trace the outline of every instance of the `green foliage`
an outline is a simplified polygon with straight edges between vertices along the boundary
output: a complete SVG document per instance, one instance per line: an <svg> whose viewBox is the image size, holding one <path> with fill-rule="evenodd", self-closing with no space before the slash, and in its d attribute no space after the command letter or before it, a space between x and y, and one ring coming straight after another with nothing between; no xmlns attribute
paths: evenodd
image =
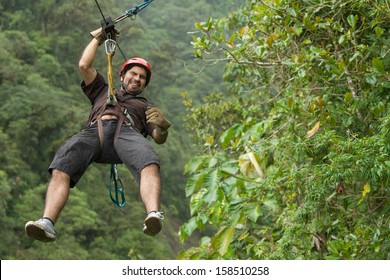
<svg viewBox="0 0 390 280"><path fill-rule="evenodd" d="M389 156L390 146L389 131L390 109L388 103L390 89L389 46L389 2L385 0L369 1L270 1L249 1L245 7L221 19L210 18L206 21L197 23L198 35L193 37L194 55L205 61L228 61L223 74L229 90L221 94L213 93L203 99L205 103L198 106L185 94L184 103L187 109L187 127L202 150L187 165L185 170L191 177L187 180L186 193L191 199L191 218L181 227L180 234L183 242L197 230L207 230L199 246L180 252L179 259L388 259L390 250L389 235L389 197L390 187Z"/></svg>

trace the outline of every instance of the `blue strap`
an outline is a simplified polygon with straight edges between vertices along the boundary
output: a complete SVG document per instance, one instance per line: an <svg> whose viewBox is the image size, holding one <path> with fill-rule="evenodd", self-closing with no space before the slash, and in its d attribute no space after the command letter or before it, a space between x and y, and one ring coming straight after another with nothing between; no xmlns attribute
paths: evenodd
<svg viewBox="0 0 390 280"><path fill-rule="evenodd" d="M115 19L115 23L117 23L128 17L133 18L142 10L150 5L150 3L154 0L144 0L143 4L135 5L131 8L127 10L126 11L123 15L120 16Z"/></svg>

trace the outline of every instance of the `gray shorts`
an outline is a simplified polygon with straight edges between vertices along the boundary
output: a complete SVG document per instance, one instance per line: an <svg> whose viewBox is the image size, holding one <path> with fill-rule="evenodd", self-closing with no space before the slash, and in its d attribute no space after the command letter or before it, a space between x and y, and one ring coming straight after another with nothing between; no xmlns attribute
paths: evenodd
<svg viewBox="0 0 390 280"><path fill-rule="evenodd" d="M50 173L55 169L62 171L69 175L71 179L71 187L75 186L88 167L92 162L114 164L119 164L124 163L137 181L139 182L141 170L148 165L153 164L160 166L159 158L152 147L148 140L135 130L129 126L123 125L117 139L115 147L114 146L114 137L117 125L117 120L111 120L107 121L103 121L103 134L104 138L103 145L103 149L100 148L100 143L97 124L93 124L70 138L60 147L55 156L48 169Z"/></svg>

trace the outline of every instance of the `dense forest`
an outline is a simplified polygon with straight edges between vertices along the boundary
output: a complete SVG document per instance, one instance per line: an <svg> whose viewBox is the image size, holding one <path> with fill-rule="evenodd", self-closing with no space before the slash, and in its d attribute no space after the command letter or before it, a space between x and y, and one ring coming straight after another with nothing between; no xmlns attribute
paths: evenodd
<svg viewBox="0 0 390 280"><path fill-rule="evenodd" d="M41 217L49 174L47 168L55 152L66 139L84 126L91 106L80 89L81 78L77 66L82 51L90 39L89 32L100 26L101 15L93 0L0 0L0 102L0 183L1 203L0 214L2 242L0 246L0 259L390 259L389 213L390 175L390 2L386 0L298 0L207 0L191 1L187 0L155 1L134 18L117 23L119 51L114 56L113 67L118 70L125 57L143 56L152 64L153 76L145 94L148 99L160 107L173 125L167 143L155 147L160 156L163 186L162 207L165 216L162 232L155 238L146 237L141 231L145 214L137 185L124 166L119 166L119 172L125 187L126 205L121 209L111 202L108 191L109 165L93 164L70 194L70 198L56 225L58 240L50 245L31 240L24 234L24 223ZM114 18L122 14L138 1L102 0L100 4L103 11ZM100 47L95 67L103 73L107 71L107 60L104 49Z"/></svg>

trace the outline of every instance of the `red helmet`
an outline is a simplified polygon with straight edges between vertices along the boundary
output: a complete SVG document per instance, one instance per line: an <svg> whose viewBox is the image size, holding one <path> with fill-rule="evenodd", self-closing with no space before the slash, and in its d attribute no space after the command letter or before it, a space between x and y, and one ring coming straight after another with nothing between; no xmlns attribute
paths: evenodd
<svg viewBox="0 0 390 280"><path fill-rule="evenodd" d="M121 77L124 73L126 71L130 68L134 66L138 66L142 67L146 70L147 74L146 81L146 85L144 86L147 86L149 82L151 77L152 71L150 64L144 59L138 57L134 57L127 60L122 66L120 71L120 75Z"/></svg>

